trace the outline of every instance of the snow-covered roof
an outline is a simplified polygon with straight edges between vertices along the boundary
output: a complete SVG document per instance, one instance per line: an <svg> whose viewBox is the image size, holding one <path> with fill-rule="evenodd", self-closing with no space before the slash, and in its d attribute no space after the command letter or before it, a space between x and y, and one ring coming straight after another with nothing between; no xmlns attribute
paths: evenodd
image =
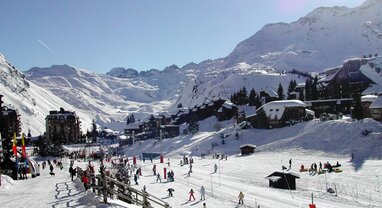
<svg viewBox="0 0 382 208"><path fill-rule="evenodd" d="M229 101L225 101L225 102L222 106L228 109L232 109L232 107L236 107L236 105Z"/></svg>
<svg viewBox="0 0 382 208"><path fill-rule="evenodd" d="M379 94L377 93L382 92L382 87L378 85L375 84L371 84L369 87L362 92L362 95L375 94Z"/></svg>
<svg viewBox="0 0 382 208"><path fill-rule="evenodd" d="M297 88L305 88L305 83L298 83L296 87Z"/></svg>
<svg viewBox="0 0 382 208"><path fill-rule="evenodd" d="M373 102L379 97L375 95L366 95L361 97L361 102Z"/></svg>
<svg viewBox="0 0 382 208"><path fill-rule="evenodd" d="M256 145L250 144L244 144L239 147L242 148L248 146L254 148L256 148Z"/></svg>
<svg viewBox="0 0 382 208"><path fill-rule="evenodd" d="M382 108L382 96L378 96L378 97L369 107L370 109L381 108Z"/></svg>
<svg viewBox="0 0 382 208"><path fill-rule="evenodd" d="M166 118L171 118L171 114L169 112L165 111L160 113L159 112L159 116L164 116Z"/></svg>
<svg viewBox="0 0 382 208"><path fill-rule="evenodd" d="M138 123L131 123L127 125L126 129L130 130L131 129L140 129L140 128Z"/></svg>
<svg viewBox="0 0 382 208"><path fill-rule="evenodd" d="M127 138L127 136L123 135L121 135L120 134L119 139L124 140L128 139Z"/></svg>
<svg viewBox="0 0 382 208"><path fill-rule="evenodd" d="M310 115L315 115L315 112L311 110L307 109L305 109L305 112Z"/></svg>
<svg viewBox="0 0 382 208"><path fill-rule="evenodd" d="M305 107L306 105L305 103L299 100L282 100L280 101L275 101L267 103L262 106L258 109L258 111L262 109L263 109L267 117L268 117L271 119L280 119L282 116L284 112L286 107Z"/></svg>
<svg viewBox="0 0 382 208"><path fill-rule="evenodd" d="M265 88L260 90L263 91L269 95L271 97L278 97L278 94L273 90L268 87Z"/></svg>
<svg viewBox="0 0 382 208"><path fill-rule="evenodd" d="M271 177L266 177L266 179L268 179L272 181L272 182L276 182L281 179L281 176L269 176Z"/></svg>

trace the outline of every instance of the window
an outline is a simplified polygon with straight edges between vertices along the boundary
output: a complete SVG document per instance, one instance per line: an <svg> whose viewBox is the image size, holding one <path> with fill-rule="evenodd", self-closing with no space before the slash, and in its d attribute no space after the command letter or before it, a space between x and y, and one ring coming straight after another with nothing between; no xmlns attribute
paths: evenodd
<svg viewBox="0 0 382 208"><path fill-rule="evenodd" d="M278 109L276 109L276 112L280 110Z"/></svg>
<svg viewBox="0 0 382 208"><path fill-rule="evenodd" d="M274 109L270 109L271 113L273 110Z"/></svg>

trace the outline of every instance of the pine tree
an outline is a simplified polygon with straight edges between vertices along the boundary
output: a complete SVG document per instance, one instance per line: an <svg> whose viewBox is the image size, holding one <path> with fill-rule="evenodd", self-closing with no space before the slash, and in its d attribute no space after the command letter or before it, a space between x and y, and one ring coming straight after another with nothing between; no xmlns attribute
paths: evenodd
<svg viewBox="0 0 382 208"><path fill-rule="evenodd" d="M258 99L259 99L257 94L254 88L252 88L249 94L248 98L248 102L249 106L254 106L258 103L256 103Z"/></svg>
<svg viewBox="0 0 382 208"><path fill-rule="evenodd" d="M309 101L310 99L311 101L311 90L312 82L310 78L309 77L306 81L305 86L305 93L306 91L305 95L305 99Z"/></svg>
<svg viewBox="0 0 382 208"><path fill-rule="evenodd" d="M318 98L317 83L318 85L318 78L316 75L311 86L311 100L317 100Z"/></svg>
<svg viewBox="0 0 382 208"><path fill-rule="evenodd" d="M287 95L287 99L291 99L290 93L294 91L297 85L297 84L295 80L291 80L288 87Z"/></svg>
<svg viewBox="0 0 382 208"><path fill-rule="evenodd" d="M281 84L281 82L278 87L277 93L278 95L279 100L284 100L285 98L285 96L283 88Z"/></svg>

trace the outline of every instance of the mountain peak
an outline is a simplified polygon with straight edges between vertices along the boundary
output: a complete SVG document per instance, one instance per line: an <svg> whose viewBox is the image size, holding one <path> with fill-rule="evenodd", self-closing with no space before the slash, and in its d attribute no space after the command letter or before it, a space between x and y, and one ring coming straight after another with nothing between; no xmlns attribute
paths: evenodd
<svg viewBox="0 0 382 208"><path fill-rule="evenodd" d="M39 74L43 74L46 76L76 76L79 74L79 70L76 68L65 64L63 65L53 65L49 67L34 67L28 70L27 73L31 76Z"/></svg>
<svg viewBox="0 0 382 208"><path fill-rule="evenodd" d="M321 7L316 9L294 22L288 24L282 23L267 24L252 36L238 44L233 51L224 61L224 66L229 67L241 62L245 62L249 64L262 63L273 67L278 70L287 70L297 69L303 71L319 71L326 68L337 65L345 59L362 56L363 54L378 53L381 49L378 43L382 40L382 20L381 16L382 6L382 0L367 0L361 5L354 8L350 8L342 6L326 7ZM325 62L316 60L326 60Z"/></svg>
<svg viewBox="0 0 382 208"><path fill-rule="evenodd" d="M117 67L110 70L110 71L106 73L108 75L121 78L134 78L138 76L138 72L134 69L131 68Z"/></svg>

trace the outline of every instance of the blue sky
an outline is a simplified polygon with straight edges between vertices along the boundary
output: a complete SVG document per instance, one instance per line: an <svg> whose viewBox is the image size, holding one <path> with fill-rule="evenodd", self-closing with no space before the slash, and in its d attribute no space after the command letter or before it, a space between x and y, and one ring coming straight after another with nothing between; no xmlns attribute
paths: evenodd
<svg viewBox="0 0 382 208"><path fill-rule="evenodd" d="M305 15L316 7L340 5L354 7L362 4L363 0L189 0L67 0L63 1L51 0L14 0L0 2L0 24L1 28L0 37L0 52L14 65L23 72L35 66L45 67L55 64L66 64L82 68L99 73L105 73L114 67L129 67L138 70L147 70L153 68L161 69L172 64L182 66L190 62L198 63L206 59L213 59L227 56L238 43L251 36L267 23L282 22L292 22Z"/></svg>

